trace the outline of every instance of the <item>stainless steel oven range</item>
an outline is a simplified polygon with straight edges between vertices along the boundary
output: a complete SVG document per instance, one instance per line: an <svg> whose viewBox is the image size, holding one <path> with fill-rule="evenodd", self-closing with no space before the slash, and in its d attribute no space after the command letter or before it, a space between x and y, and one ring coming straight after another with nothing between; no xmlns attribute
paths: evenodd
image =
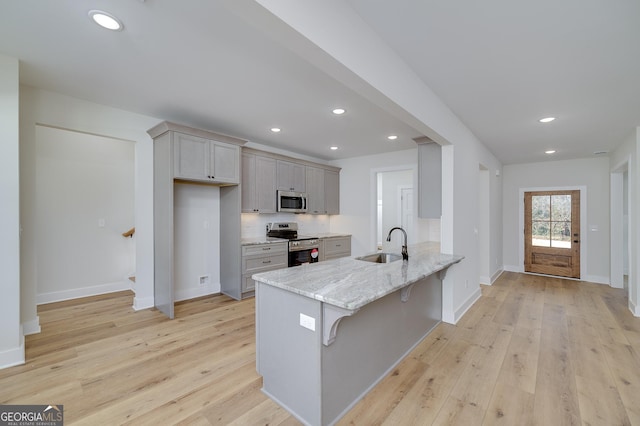
<svg viewBox="0 0 640 426"><path fill-rule="evenodd" d="M267 236L271 237L288 239L288 266L298 266L303 264L319 262L319 240L317 237L298 235L298 225L294 222L278 222L267 224Z"/></svg>

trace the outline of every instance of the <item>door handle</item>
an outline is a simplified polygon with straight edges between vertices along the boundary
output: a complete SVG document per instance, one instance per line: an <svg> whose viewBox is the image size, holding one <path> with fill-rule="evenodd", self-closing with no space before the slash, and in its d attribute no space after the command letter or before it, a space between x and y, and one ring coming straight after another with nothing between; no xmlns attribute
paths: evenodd
<svg viewBox="0 0 640 426"><path fill-rule="evenodd" d="M573 240L573 243L579 243L579 240Z"/></svg>

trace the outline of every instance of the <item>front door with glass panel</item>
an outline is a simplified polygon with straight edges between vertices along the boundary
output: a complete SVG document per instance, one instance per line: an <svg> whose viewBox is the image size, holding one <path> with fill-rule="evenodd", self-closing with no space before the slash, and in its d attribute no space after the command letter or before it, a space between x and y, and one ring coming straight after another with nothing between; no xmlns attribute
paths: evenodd
<svg viewBox="0 0 640 426"><path fill-rule="evenodd" d="M580 278L580 191L555 191L525 192L525 271L529 272L575 278Z"/></svg>

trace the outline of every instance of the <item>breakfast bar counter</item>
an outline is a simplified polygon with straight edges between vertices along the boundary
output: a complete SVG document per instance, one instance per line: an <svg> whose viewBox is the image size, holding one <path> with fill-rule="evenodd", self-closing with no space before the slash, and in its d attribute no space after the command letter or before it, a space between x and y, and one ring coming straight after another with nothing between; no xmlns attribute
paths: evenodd
<svg viewBox="0 0 640 426"><path fill-rule="evenodd" d="M304 423L310 425L326 425L335 423L393 368L442 320L442 279L450 266L462 260L462 256L441 254L438 243L422 243L409 246L409 259L383 263L374 263L352 258L344 258L256 274L252 277L256 282L256 346L257 370L263 377L263 391Z"/></svg>

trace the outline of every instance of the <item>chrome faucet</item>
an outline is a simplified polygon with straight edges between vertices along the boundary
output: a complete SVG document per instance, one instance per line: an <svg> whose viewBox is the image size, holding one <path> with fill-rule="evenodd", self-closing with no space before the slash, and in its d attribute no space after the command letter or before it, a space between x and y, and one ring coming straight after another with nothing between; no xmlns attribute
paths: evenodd
<svg viewBox="0 0 640 426"><path fill-rule="evenodd" d="M402 247L402 255L403 261L404 261L408 260L407 241L407 234L405 230L403 228L399 227L393 227L389 232L386 241L389 242L391 241L391 235L394 230L401 230L404 235L404 243Z"/></svg>

